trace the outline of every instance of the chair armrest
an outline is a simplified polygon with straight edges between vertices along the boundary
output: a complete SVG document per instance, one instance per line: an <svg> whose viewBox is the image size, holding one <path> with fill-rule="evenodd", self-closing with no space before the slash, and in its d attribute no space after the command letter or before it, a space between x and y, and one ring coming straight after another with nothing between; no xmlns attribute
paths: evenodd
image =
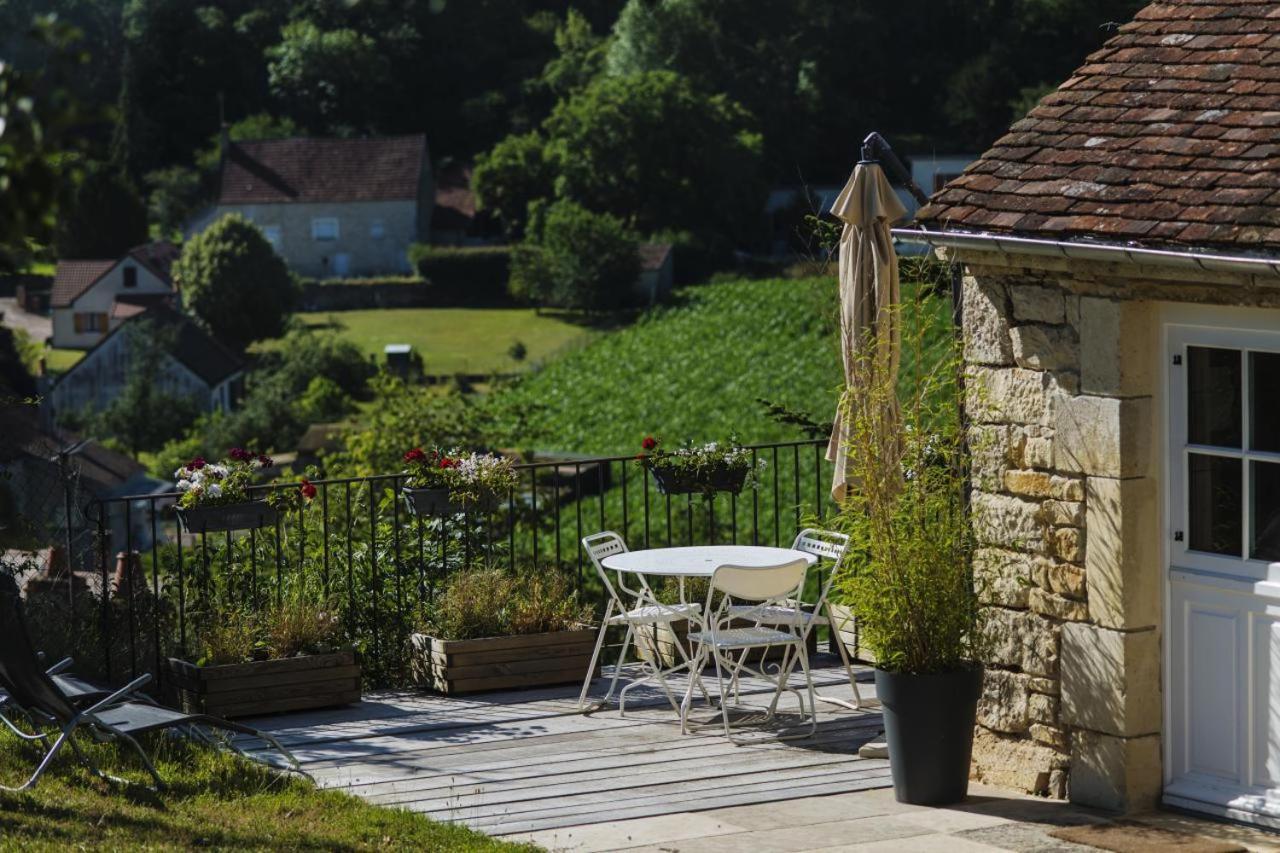
<svg viewBox="0 0 1280 853"><path fill-rule="evenodd" d="M46 670L46 674L51 676L59 674L69 669L74 664L73 657L66 657Z"/></svg>
<svg viewBox="0 0 1280 853"><path fill-rule="evenodd" d="M137 691L152 680L152 675L148 673L135 679L125 686L83 711L77 716L81 717L92 714L98 710L113 705Z"/></svg>

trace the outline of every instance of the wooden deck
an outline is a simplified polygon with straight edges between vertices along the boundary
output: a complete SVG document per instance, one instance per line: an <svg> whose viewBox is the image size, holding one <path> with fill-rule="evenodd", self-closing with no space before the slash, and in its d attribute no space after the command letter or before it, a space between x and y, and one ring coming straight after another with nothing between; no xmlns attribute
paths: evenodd
<svg viewBox="0 0 1280 853"><path fill-rule="evenodd" d="M376 803L423 812L436 819L461 822L494 835L536 832L590 824L889 787L888 761L859 759L858 748L881 732L869 670L859 675L860 690L871 706L857 712L819 701L819 731L809 739L784 742L766 736L746 746L729 744L718 725L709 725L694 734L682 737L676 715L657 690L633 691L623 718L615 706L583 715L576 707L577 687L450 697L407 693L379 694L348 708L260 719L254 724L279 736L321 786L343 789ZM834 658L819 657L814 677L823 695L849 699L852 691ZM744 683L743 702L766 703L770 690L762 683ZM795 701L789 698L782 704L783 720L794 719ZM700 702L696 718L719 722ZM596 680L593 695L602 696L607 682Z"/></svg>

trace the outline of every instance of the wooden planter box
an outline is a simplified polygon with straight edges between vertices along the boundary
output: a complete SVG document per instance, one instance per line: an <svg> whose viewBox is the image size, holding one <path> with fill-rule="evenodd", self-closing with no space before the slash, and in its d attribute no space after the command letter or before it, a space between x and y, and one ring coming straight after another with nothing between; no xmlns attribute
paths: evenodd
<svg viewBox="0 0 1280 853"><path fill-rule="evenodd" d="M361 669L353 651L339 652L227 665L199 666L173 657L167 660L166 676L175 706L188 713L203 713L225 718L248 717L284 712L316 709L355 703L361 700Z"/></svg>
<svg viewBox="0 0 1280 853"><path fill-rule="evenodd" d="M748 470L747 468L717 470L703 477L697 477L660 468L654 466L650 471L660 493L666 495L699 494L707 492L726 492L738 495L743 490Z"/></svg>
<svg viewBox="0 0 1280 853"><path fill-rule="evenodd" d="M243 503L187 508L177 508L176 513L187 533L192 534L255 529L275 523L278 514L276 509L264 501L248 501Z"/></svg>
<svg viewBox="0 0 1280 853"><path fill-rule="evenodd" d="M677 643L684 651L686 656L693 657L687 638L689 628L687 619L671 623L662 623L655 625L642 625L637 627L637 645L644 659L651 659L655 632L661 667L673 666L682 661L677 650ZM756 665L762 661L780 661L785 653L785 647L777 646L764 649L758 649L750 651L747 661ZM815 654L817 649L816 631L810 633L806 643L806 648L811 656ZM741 621L731 627L753 627L753 622Z"/></svg>
<svg viewBox="0 0 1280 853"><path fill-rule="evenodd" d="M829 649L832 654L838 654L837 642L843 642L850 659L854 661L875 664L875 658L862 642L856 621L847 607L842 605L832 604L831 609L834 623L831 627L829 635Z"/></svg>
<svg viewBox="0 0 1280 853"><path fill-rule="evenodd" d="M411 636L411 658L414 682L449 695L504 689L547 686L583 682L598 633L593 627L572 630L528 635L449 641L417 633ZM599 661L594 674L599 675Z"/></svg>

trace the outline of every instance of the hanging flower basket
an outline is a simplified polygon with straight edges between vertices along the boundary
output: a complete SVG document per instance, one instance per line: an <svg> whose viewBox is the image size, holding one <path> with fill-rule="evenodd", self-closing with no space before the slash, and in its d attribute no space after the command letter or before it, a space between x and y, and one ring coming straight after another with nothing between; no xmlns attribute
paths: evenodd
<svg viewBox="0 0 1280 853"><path fill-rule="evenodd" d="M743 490L748 472L745 468L715 470L695 472L662 468L656 466L649 468L660 493L667 495L700 494L719 492L738 494Z"/></svg>
<svg viewBox="0 0 1280 853"><path fill-rule="evenodd" d="M725 492L737 495L748 485L754 488L758 485L758 472L764 465L764 460L754 460L750 449L742 446L733 438L723 442L710 442L699 445L688 443L672 450L663 447L660 439L648 435L642 442L643 451L636 457L637 464L652 474L660 493L666 495L701 494L709 499L717 492Z"/></svg>
<svg viewBox="0 0 1280 853"><path fill-rule="evenodd" d="M481 514L492 512L498 505L499 497L508 494L518 483L512 461L495 455L414 448L404 454L405 468L402 492L411 512L421 517L440 517L467 512Z"/></svg>
<svg viewBox="0 0 1280 853"><path fill-rule="evenodd" d="M447 488L413 488L405 487L402 491L409 509L412 514L423 517L438 517L462 513L465 509L462 501L453 501L451 497L451 490Z"/></svg>
<svg viewBox="0 0 1280 853"><path fill-rule="evenodd" d="M234 530L257 529L275 523L278 515L276 508L261 500L252 500L233 504L207 505L175 509L185 531L193 534Z"/></svg>

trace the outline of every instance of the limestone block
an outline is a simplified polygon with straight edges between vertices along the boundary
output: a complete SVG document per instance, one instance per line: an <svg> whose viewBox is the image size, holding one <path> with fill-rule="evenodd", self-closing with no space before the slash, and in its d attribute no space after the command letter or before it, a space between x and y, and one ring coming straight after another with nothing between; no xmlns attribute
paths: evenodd
<svg viewBox="0 0 1280 853"><path fill-rule="evenodd" d="M1056 696L1060 694L1059 681L1056 679L1040 677L1034 677L1030 679L1028 686L1031 691Z"/></svg>
<svg viewBox="0 0 1280 853"><path fill-rule="evenodd" d="M1121 399L1091 396L1065 396L1058 399L1053 408L1055 435L1054 459L1056 467L1064 472L1113 477L1133 477L1145 475L1149 467L1152 447L1158 443L1154 434L1150 398Z"/></svg>
<svg viewBox="0 0 1280 853"><path fill-rule="evenodd" d="M1051 582L1049 576L1049 571L1053 564L1053 559L1049 557L1038 557L1033 568L1034 572L1033 576L1034 586L1044 589L1051 589Z"/></svg>
<svg viewBox="0 0 1280 853"><path fill-rule="evenodd" d="M1064 292L1058 288L1029 285L1016 285L1009 288L1012 304L1014 318L1019 321L1058 324L1066 321Z"/></svg>
<svg viewBox="0 0 1280 853"><path fill-rule="evenodd" d="M1047 523L1056 526L1066 526L1079 527L1085 524L1085 508L1083 503L1079 501L1067 501L1054 499L1045 501L1042 506L1042 510ZM1053 494L1053 485L1051 481L1045 485L1048 494Z"/></svg>
<svg viewBox="0 0 1280 853"><path fill-rule="evenodd" d="M1044 551L1044 541L1038 503L1011 496L974 492L971 499L972 520L975 537L980 544L1036 552Z"/></svg>
<svg viewBox="0 0 1280 853"><path fill-rule="evenodd" d="M986 608L982 614L981 628L988 661L994 665L1019 668L1026 674L1042 678L1056 676L1059 665L1059 626L1031 612L992 608Z"/></svg>
<svg viewBox="0 0 1280 853"><path fill-rule="evenodd" d="M1085 482L1083 477L1072 477L1056 475L1052 478L1051 487L1052 497L1059 500L1074 501L1083 501L1085 497Z"/></svg>
<svg viewBox="0 0 1280 853"><path fill-rule="evenodd" d="M998 283L969 276L963 280L964 353L966 362L976 364L1009 365L1013 362L1005 300L1004 287Z"/></svg>
<svg viewBox="0 0 1280 853"><path fill-rule="evenodd" d="M1047 573L1050 590L1059 595L1074 599L1085 599L1087 592L1086 571L1077 565L1067 563L1053 562L1049 567Z"/></svg>
<svg viewBox="0 0 1280 853"><path fill-rule="evenodd" d="M1069 764L1069 756L1050 747L1024 737L997 734L979 726L975 732L971 777L979 782L1045 796L1051 793L1050 781L1052 772L1065 770Z"/></svg>
<svg viewBox="0 0 1280 853"><path fill-rule="evenodd" d="M987 425L970 427L967 434L970 457L972 462L972 483L975 489L995 492L1003 489L1003 476L1009 465L1010 428L1006 426Z"/></svg>
<svg viewBox="0 0 1280 853"><path fill-rule="evenodd" d="M1062 560L1069 562L1083 562L1086 549L1084 532L1078 528L1064 527L1053 531L1051 538L1051 549L1053 554Z"/></svg>
<svg viewBox="0 0 1280 853"><path fill-rule="evenodd" d="M1087 484L1086 526L1089 532L1089 544L1085 558L1090 618L1103 627L1122 629L1144 628L1159 625L1161 610L1159 549L1154 544L1159 541L1159 497L1156 483L1148 478L1119 480L1112 478L1090 477Z"/></svg>
<svg viewBox="0 0 1280 853"><path fill-rule="evenodd" d="M1140 737L1123 738L1085 730L1077 730L1072 733L1071 754L1070 793L1072 803L1123 812L1136 812L1155 808L1162 783L1160 736L1154 734Z"/></svg>
<svg viewBox="0 0 1280 853"><path fill-rule="evenodd" d="M984 673L982 691L977 708L977 722L991 730L1009 733L1024 733L1030 724L1029 703L1028 676L1003 670L987 669Z"/></svg>
<svg viewBox="0 0 1280 853"><path fill-rule="evenodd" d="M1029 591L1028 602L1031 611L1056 619L1068 621L1080 621L1088 618L1088 611L1086 602L1069 599L1040 588L1034 588Z"/></svg>
<svg viewBox="0 0 1280 853"><path fill-rule="evenodd" d="M1011 341L1014 361L1019 367L1040 370L1078 370L1080 361L1080 351L1073 333L1066 327L1027 325L1014 327L1009 334Z"/></svg>
<svg viewBox="0 0 1280 853"><path fill-rule="evenodd" d="M1150 302L1118 301L1085 297L1080 302L1080 327L1081 386L1084 393L1123 397L1151 395L1154 391L1157 347L1156 334L1157 324L1155 308Z"/></svg>
<svg viewBox="0 0 1280 853"><path fill-rule="evenodd" d="M1029 468L1035 468L1048 469L1053 467L1053 446L1052 439L1047 437L1027 438L1022 457L1023 464Z"/></svg>
<svg viewBox="0 0 1280 853"><path fill-rule="evenodd" d="M1056 750L1065 752L1069 750L1069 738L1067 732L1062 729L1041 723L1034 723L1029 726L1029 733L1032 739L1039 743L1045 744Z"/></svg>
<svg viewBox="0 0 1280 853"><path fill-rule="evenodd" d="M1066 323L1078 329L1081 321L1081 308L1080 310L1081 297L1070 295L1064 296L1065 308L1065 319Z"/></svg>
<svg viewBox="0 0 1280 853"><path fill-rule="evenodd" d="M1029 683L1027 687L1029 692L1027 697L1028 717L1031 722L1052 725L1056 725L1058 721L1059 700L1057 696L1029 691Z"/></svg>
<svg viewBox="0 0 1280 853"><path fill-rule="evenodd" d="M1063 625L1061 636L1061 661L1062 721L1069 725L1123 737L1131 737L1159 732L1161 722L1161 698L1159 637L1156 631L1118 632L1090 624L1072 623Z"/></svg>
<svg viewBox="0 0 1280 853"><path fill-rule="evenodd" d="M1052 494L1052 475L1041 471L1017 470L1005 471L1003 489L1014 494L1034 498L1049 498Z"/></svg>
<svg viewBox="0 0 1280 853"><path fill-rule="evenodd" d="M1033 561L1029 555L1000 549L978 549L973 555L973 569L975 588L981 603L1024 609L1027 605L1027 597L1030 586Z"/></svg>
<svg viewBox="0 0 1280 853"><path fill-rule="evenodd" d="M979 423L999 423L1032 424L1049 423L1053 414L1049 407L1051 374L1018 368L998 368L969 366L966 372L966 411L973 421Z"/></svg>

